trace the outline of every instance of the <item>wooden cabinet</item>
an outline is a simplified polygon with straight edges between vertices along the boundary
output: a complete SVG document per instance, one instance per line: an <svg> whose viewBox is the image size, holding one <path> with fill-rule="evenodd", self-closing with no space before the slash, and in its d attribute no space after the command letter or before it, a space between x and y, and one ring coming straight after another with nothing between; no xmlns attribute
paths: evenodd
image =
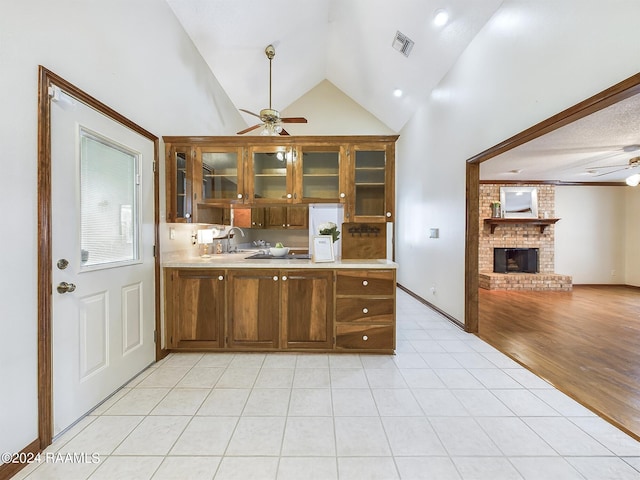
<svg viewBox="0 0 640 480"><path fill-rule="evenodd" d="M181 145L173 146L167 145L165 168L166 184L166 196L167 222L172 223L184 223L191 222L192 212L193 186L195 148L185 145Z"/></svg>
<svg viewBox="0 0 640 480"><path fill-rule="evenodd" d="M279 344L280 304L280 274L278 270L239 269L237 270L229 270L228 275L229 280L228 307L228 344L229 348L254 349L277 349Z"/></svg>
<svg viewBox="0 0 640 480"><path fill-rule="evenodd" d="M218 349L224 347L224 333L226 302L225 270L199 269L166 269L165 274L165 309L166 343L169 348L182 349Z"/></svg>
<svg viewBox="0 0 640 480"><path fill-rule="evenodd" d="M395 349L395 270L337 270L336 275L336 350L364 350L389 352Z"/></svg>
<svg viewBox="0 0 640 480"><path fill-rule="evenodd" d="M394 194L395 142L398 136L330 136L250 137L164 137L166 150L167 222L208 221L211 217L210 205L278 206L315 203L340 203L345 205L345 220L351 222L394 221Z"/></svg>
<svg viewBox="0 0 640 480"><path fill-rule="evenodd" d="M333 345L333 318L334 312L333 271L313 269L309 270L296 270L282 271L282 347L300 349L331 349Z"/></svg>
<svg viewBox="0 0 640 480"><path fill-rule="evenodd" d="M270 207L265 207L265 228L278 229L308 229L308 206L272 206Z"/></svg>
<svg viewBox="0 0 640 480"><path fill-rule="evenodd" d="M255 351L276 350L357 351L381 353L392 353L395 347L395 270L335 269L302 268L298 269L273 269L233 268L229 269L165 268L165 323L167 348L178 350L215 350L225 348L236 351Z"/></svg>
<svg viewBox="0 0 640 480"><path fill-rule="evenodd" d="M348 174L348 158L346 153L347 149L345 145L304 144L295 151L294 173L295 183L294 198L303 203L345 203L347 198Z"/></svg>
<svg viewBox="0 0 640 480"><path fill-rule="evenodd" d="M395 169L395 149L393 144L354 144L349 147L350 162L347 219L352 222L369 222L394 221L395 199L394 181Z"/></svg>

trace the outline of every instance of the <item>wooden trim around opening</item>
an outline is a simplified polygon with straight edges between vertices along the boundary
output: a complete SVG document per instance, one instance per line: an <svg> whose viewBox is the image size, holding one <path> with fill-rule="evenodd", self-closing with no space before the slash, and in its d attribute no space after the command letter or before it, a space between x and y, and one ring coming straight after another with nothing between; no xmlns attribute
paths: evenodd
<svg viewBox="0 0 640 480"><path fill-rule="evenodd" d="M478 265L479 231L478 225L479 205L479 196L476 191L474 185L479 182L479 164L525 143L605 108L618 102L640 93L640 72L621 82L541 122L506 140L468 159L466 173L467 195L466 203L467 209L467 228L465 246L465 331L477 333L478 329L478 302L477 287L479 270Z"/></svg>
<svg viewBox="0 0 640 480"><path fill-rule="evenodd" d="M50 134L51 120L50 87L57 86L74 98L142 136L154 142L154 191L155 227L154 239L157 252L159 251L159 138L85 92L44 67L39 65L38 104L38 175L37 181L38 195L37 201L38 219L38 283L37 290L38 308L38 373L38 446L42 450L52 443L52 328L52 276L51 223L52 219L51 198L51 141ZM162 348L160 341L160 302L159 298L160 286L160 255L156 253L155 264L155 328L158 333L158 340L156 344L156 360L161 358L167 354Z"/></svg>

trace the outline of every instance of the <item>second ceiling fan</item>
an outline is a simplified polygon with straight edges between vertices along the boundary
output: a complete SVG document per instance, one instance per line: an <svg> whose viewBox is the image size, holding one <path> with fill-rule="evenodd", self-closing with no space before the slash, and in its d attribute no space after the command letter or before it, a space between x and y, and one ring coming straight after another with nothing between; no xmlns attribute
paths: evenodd
<svg viewBox="0 0 640 480"><path fill-rule="evenodd" d="M283 123L307 123L307 119L303 117L280 117L279 111L272 108L272 61L275 55L275 49L272 45L268 45L265 50L265 54L269 60L269 107L265 109L260 110L260 115L245 109L239 109L239 110L259 118L263 123L257 124L236 133L240 135L247 133L256 129L264 125L263 135L290 135L282 126Z"/></svg>

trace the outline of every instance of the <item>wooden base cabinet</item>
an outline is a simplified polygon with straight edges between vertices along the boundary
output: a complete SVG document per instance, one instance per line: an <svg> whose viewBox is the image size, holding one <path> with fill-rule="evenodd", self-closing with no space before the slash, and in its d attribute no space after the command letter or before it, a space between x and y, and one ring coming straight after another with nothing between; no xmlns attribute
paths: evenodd
<svg viewBox="0 0 640 480"><path fill-rule="evenodd" d="M228 271L228 344L229 348L254 349L277 349L279 345L280 295L281 282L279 270L238 269Z"/></svg>
<svg viewBox="0 0 640 480"><path fill-rule="evenodd" d="M321 270L289 270L282 273L282 304L283 308L282 323L282 330L283 348L292 349L331 349L333 345L333 308L334 304L333 285L333 271Z"/></svg>
<svg viewBox="0 0 640 480"><path fill-rule="evenodd" d="M336 350L364 350L386 352L392 352L395 348L395 270L336 270Z"/></svg>
<svg viewBox="0 0 640 480"><path fill-rule="evenodd" d="M218 349L224 347L224 333L226 302L225 270L195 269L166 269L165 274L165 321L167 337L166 342L168 347L174 349Z"/></svg>
<svg viewBox="0 0 640 480"><path fill-rule="evenodd" d="M303 350L324 351L354 351L378 353L393 353L395 346L395 270L337 269L267 269L241 268L233 269L165 268L165 323L167 348L174 350L208 350L227 349L236 351Z"/></svg>

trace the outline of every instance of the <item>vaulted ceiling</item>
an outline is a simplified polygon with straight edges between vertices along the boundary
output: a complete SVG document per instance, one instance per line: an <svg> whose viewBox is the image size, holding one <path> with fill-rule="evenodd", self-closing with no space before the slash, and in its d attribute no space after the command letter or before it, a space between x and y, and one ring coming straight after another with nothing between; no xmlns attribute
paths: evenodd
<svg viewBox="0 0 640 480"><path fill-rule="evenodd" d="M502 0L166 0L236 108L257 112L269 106L269 63L264 50L271 43L277 51L273 63L272 108L282 111L326 79L394 131L398 132L447 73L467 46L502 4ZM640 165L627 169L630 159L640 155L640 131L637 127L640 110L640 97L611 107L496 157L481 165L481 178L495 180L550 180L572 182L601 182L622 181L632 173L640 172ZM415 43L407 57L395 49L393 44L398 30ZM440 9L450 14L447 23L439 26L434 23L434 16ZM255 117L242 113L248 127L258 122ZM303 116L307 113L288 110L287 115ZM402 90L402 96L394 96L394 90Z"/></svg>
<svg viewBox="0 0 640 480"><path fill-rule="evenodd" d="M448 71L473 38L501 4L501 0L175 0L166 0L235 106L255 112L268 107L269 62L264 53L266 45L274 44L272 107L281 111L325 79L329 81L394 131L399 131L413 114L415 110ZM394 39L398 30L415 43L408 57L393 48ZM449 21L440 27L434 24L434 13L442 8L449 14ZM254 123L254 117L244 114L249 126ZM402 97L393 96L396 89L402 90ZM305 112L289 112L303 116Z"/></svg>

